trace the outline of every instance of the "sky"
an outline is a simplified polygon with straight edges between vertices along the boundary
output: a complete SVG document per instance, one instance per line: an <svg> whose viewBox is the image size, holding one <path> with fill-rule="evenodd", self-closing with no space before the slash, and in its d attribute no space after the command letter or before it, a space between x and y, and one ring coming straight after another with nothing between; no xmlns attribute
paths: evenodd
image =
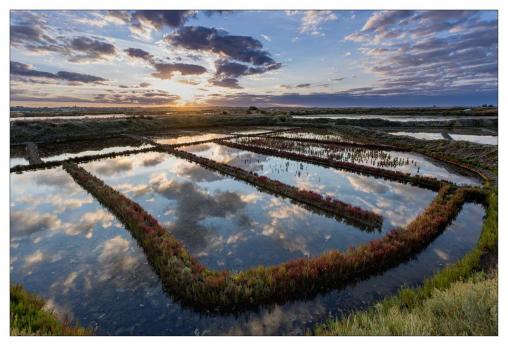
<svg viewBox="0 0 508 346"><path fill-rule="evenodd" d="M208 106L370 107L449 106L473 106L487 103L497 105L498 73L498 23L496 11L195 11L116 10L112 11L10 11L10 78L11 106Z"/></svg>

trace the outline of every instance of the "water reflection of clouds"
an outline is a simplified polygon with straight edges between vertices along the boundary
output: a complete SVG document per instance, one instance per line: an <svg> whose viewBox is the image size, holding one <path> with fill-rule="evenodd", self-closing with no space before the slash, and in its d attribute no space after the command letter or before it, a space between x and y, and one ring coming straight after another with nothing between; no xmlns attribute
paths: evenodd
<svg viewBox="0 0 508 346"><path fill-rule="evenodd" d="M382 182L370 179L368 179L358 175L354 176L348 174L347 179L352 187L357 190L367 193L371 193L382 194L386 193L388 190L388 186Z"/></svg>
<svg viewBox="0 0 508 346"><path fill-rule="evenodd" d="M43 214L33 210L16 210L11 212L10 222L11 232L11 240L13 240L29 236L37 232L46 231L46 230L53 231L58 230L62 224L59 218L56 214L48 213Z"/></svg>
<svg viewBox="0 0 508 346"><path fill-rule="evenodd" d="M149 185L145 184L138 184L136 185L128 183L124 183L115 186L116 189L121 191L123 193L127 194L131 194L134 196L141 196L151 192L151 188Z"/></svg>
<svg viewBox="0 0 508 346"><path fill-rule="evenodd" d="M145 167L150 167L155 166L163 162L167 159L167 155L163 154L157 154L153 153L156 155L149 156L143 159L142 161L142 165Z"/></svg>
<svg viewBox="0 0 508 346"><path fill-rule="evenodd" d="M196 182L209 182L216 181L224 179L221 175L205 168L196 164L185 161L182 161L175 165L174 166L174 172L179 176L184 177Z"/></svg>
<svg viewBox="0 0 508 346"><path fill-rule="evenodd" d="M175 220L166 224L167 229L188 246L190 251L196 253L201 252L217 243L220 231L212 230L204 225L202 222L210 218L224 218L232 216L238 216L241 222L246 223L245 219L241 218L238 212L244 208L246 204L242 199L240 194L228 191L218 191L212 194L211 192L190 181L178 181L174 179L168 179L165 173L153 175L150 180L150 185L155 192L167 199L176 201L174 216Z"/></svg>
<svg viewBox="0 0 508 346"><path fill-rule="evenodd" d="M62 228L65 234L72 236L76 236L85 233L86 238L90 238L93 230L95 227L99 226L104 229L111 227L113 223L114 219L113 215L103 209L94 210L96 211L83 213L77 222L74 221L69 223L65 223Z"/></svg>
<svg viewBox="0 0 508 346"><path fill-rule="evenodd" d="M90 196L79 196L76 198L72 198L72 195L67 195L65 198L60 195L42 196L38 197L36 196L23 194L16 197L16 203L22 203L26 206L32 207L37 207L46 204L51 205L53 209L60 213L64 212L68 209L77 209L87 204L93 203L93 198Z"/></svg>
<svg viewBox="0 0 508 346"><path fill-rule="evenodd" d="M42 251L38 249L33 253L25 257L24 266L26 268L30 268L33 266L42 262L44 258L45 257L43 252Z"/></svg>
<svg viewBox="0 0 508 346"><path fill-rule="evenodd" d="M319 295L310 302L298 302L287 304L283 306L276 305L269 309L263 309L259 312L253 312L248 314L245 318L236 320L224 333L227 335L280 335L281 330L291 331L295 334L302 334L303 330L294 326L302 325L302 322L312 322L326 315L327 308Z"/></svg>
<svg viewBox="0 0 508 346"><path fill-rule="evenodd" d="M166 138L156 138L155 141L160 144L179 144L195 142L227 137L225 134L219 134L210 133L206 134L184 135Z"/></svg>
<svg viewBox="0 0 508 346"><path fill-rule="evenodd" d="M195 145L182 148L180 149L193 153L198 154L199 156L214 160L218 162L238 167L251 171L258 171L263 168L263 164L268 158L268 156L262 155L247 151L240 150L215 143L207 143L205 144Z"/></svg>
<svg viewBox="0 0 508 346"><path fill-rule="evenodd" d="M295 186L302 189L311 190L337 198L356 205L364 207L389 217L392 226L402 226L411 220L407 217L415 214L433 197L435 193L412 186L338 170L286 160L274 157L269 157L262 174ZM236 153L238 158L244 151L228 148L229 154ZM266 158L266 156L254 154L253 161L257 157ZM298 175L298 171L306 173ZM284 164L289 161L289 165Z"/></svg>
<svg viewBox="0 0 508 346"><path fill-rule="evenodd" d="M100 162L96 164L95 168L95 172L107 176L111 176L120 172L130 171L133 167L133 163L131 159L126 157L117 157L119 158L109 159L104 162Z"/></svg>

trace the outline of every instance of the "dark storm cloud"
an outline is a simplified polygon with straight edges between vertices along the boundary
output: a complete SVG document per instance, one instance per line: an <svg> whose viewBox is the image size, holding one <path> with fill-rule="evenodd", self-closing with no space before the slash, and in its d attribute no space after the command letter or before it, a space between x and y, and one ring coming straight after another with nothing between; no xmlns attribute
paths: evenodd
<svg viewBox="0 0 508 346"><path fill-rule="evenodd" d="M43 71L35 70L29 65L25 64L19 62L11 61L10 66L10 72L11 76L19 76L28 77L43 78L55 80L74 82L83 83L88 83L99 84L108 80L103 78L91 75L65 71L60 71L56 73L52 73Z"/></svg>

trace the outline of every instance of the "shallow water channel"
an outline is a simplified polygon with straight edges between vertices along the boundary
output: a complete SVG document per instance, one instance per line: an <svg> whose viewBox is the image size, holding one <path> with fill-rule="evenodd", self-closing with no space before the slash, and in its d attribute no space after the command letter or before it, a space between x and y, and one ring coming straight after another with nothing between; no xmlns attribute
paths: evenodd
<svg viewBox="0 0 508 346"><path fill-rule="evenodd" d="M262 192L247 183L213 172L193 163L162 153L144 153L85 163L83 167L135 201L153 215L205 265L215 269L239 270L258 265L272 265L303 256L316 256L326 251L336 249L343 250L381 236L381 232L366 232L332 218L311 211L286 199Z"/></svg>
<svg viewBox="0 0 508 346"><path fill-rule="evenodd" d="M370 149L347 145L336 146L332 145L300 142L292 140L276 139L267 139L260 137L251 137L247 138L237 138L230 141L263 148L275 149L284 152L289 152L303 155L311 157L316 157L335 160L335 161L346 162L367 166L417 175L427 176L447 180L460 185L480 185L481 181L478 177L474 176L467 172L445 163L424 156L418 153L389 150Z"/></svg>

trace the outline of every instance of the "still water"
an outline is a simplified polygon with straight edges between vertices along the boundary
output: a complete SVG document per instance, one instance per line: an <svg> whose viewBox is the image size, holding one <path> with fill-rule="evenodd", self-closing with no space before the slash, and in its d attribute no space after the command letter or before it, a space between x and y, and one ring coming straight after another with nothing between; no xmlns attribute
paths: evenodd
<svg viewBox="0 0 508 346"><path fill-rule="evenodd" d="M145 153L86 163L83 167L132 199L153 215L177 238L182 241L192 254L207 266L216 269L240 270L257 265L272 265L303 256L315 256L332 249L341 249L360 244L381 236L380 232L366 232L331 218L310 211L285 199L261 192L254 187L243 182L215 173L197 165L164 153Z"/></svg>
<svg viewBox="0 0 508 346"><path fill-rule="evenodd" d="M260 137L235 138L232 141L242 144L252 145L274 149L284 152L289 152L339 161L352 163L407 173L414 175L419 175L433 177L450 181L459 185L481 185L481 180L443 162L431 159L417 153L388 150L368 149L354 146L344 145L337 146L333 145L308 143L290 140L270 139Z"/></svg>
<svg viewBox="0 0 508 346"><path fill-rule="evenodd" d="M383 231L387 231L395 227L403 226L416 216L436 196L435 192L409 185L321 166L259 154L212 143L182 147L181 149L216 161L257 173L293 186L303 189L315 191L324 195L329 195L345 202L378 213L384 217Z"/></svg>
<svg viewBox="0 0 508 346"><path fill-rule="evenodd" d="M205 314L182 307L166 294L140 248L125 229L106 211L85 192L61 169L11 174L11 241L10 270L11 282L22 284L30 291L42 296L57 313L79 320L81 324L95 327L97 335L214 335L301 334L316 322L367 306L387 295L392 294L402 285L411 286L421 284L424 278L432 275L443 267L456 261L472 248L479 236L484 212L483 208L475 204L466 204L452 225L428 247L413 259L380 275L310 299L272 305L236 315L221 315Z"/></svg>

